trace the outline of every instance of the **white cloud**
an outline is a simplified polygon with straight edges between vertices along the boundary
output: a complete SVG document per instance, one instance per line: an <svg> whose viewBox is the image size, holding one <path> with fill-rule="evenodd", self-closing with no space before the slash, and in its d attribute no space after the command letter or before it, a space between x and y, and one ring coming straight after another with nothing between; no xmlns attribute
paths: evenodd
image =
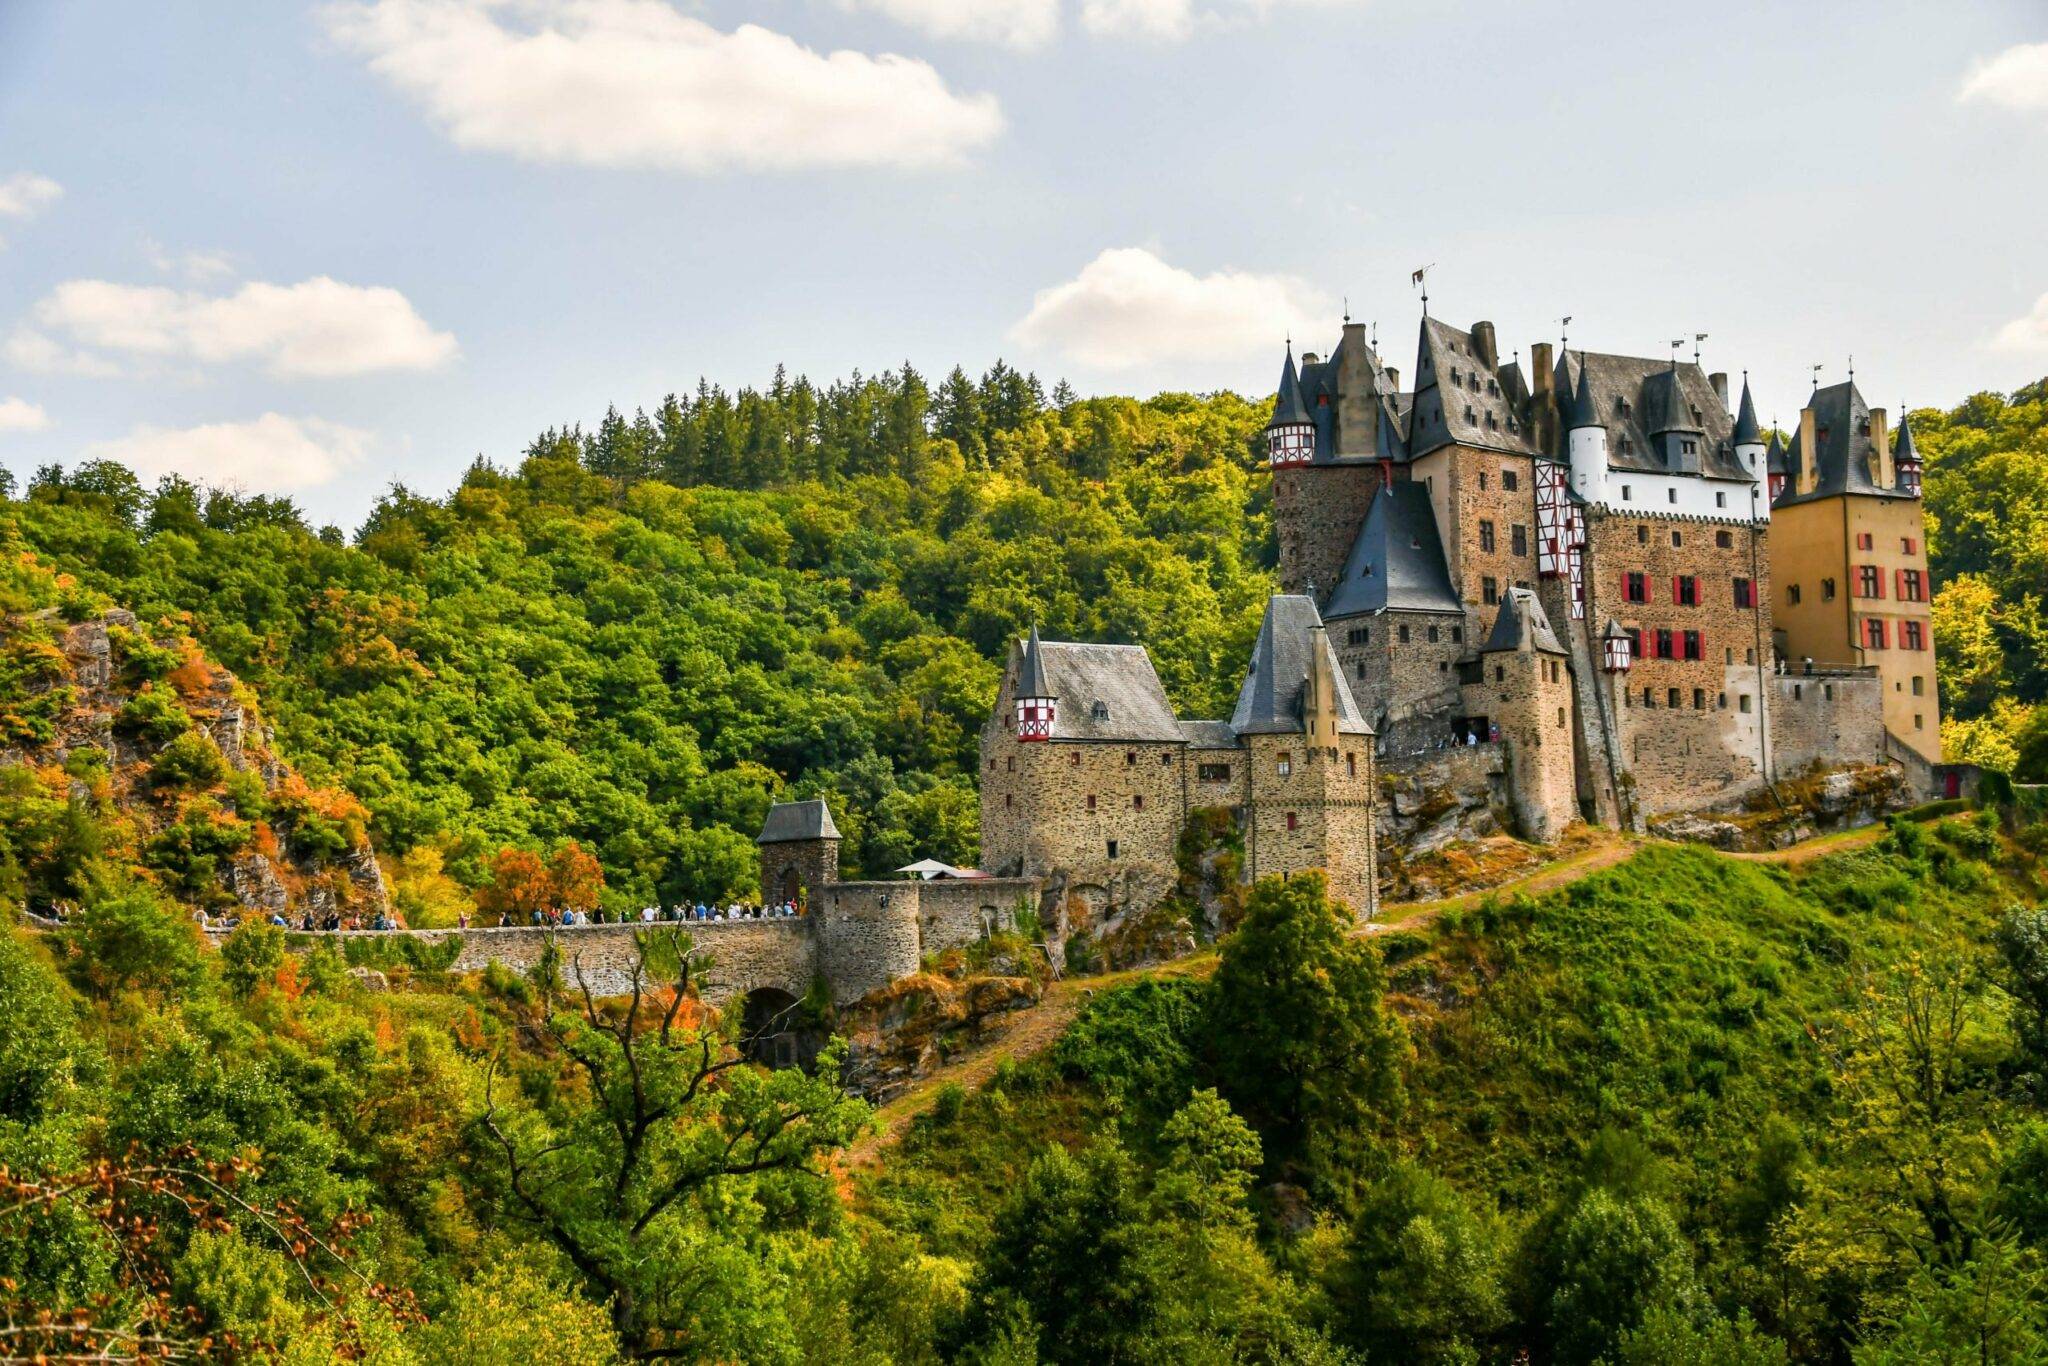
<svg viewBox="0 0 2048 1366"><path fill-rule="evenodd" d="M2030 313L2005 324L1993 338L1993 346L1998 350L2023 353L2048 353L2048 294L2044 294L2036 300Z"/></svg>
<svg viewBox="0 0 2048 1366"><path fill-rule="evenodd" d="M1191 34L1195 18L1192 0L1084 0L1081 10L1081 25L1092 35L1114 37L1134 37L1162 41L1178 41Z"/></svg>
<svg viewBox="0 0 2048 1366"><path fill-rule="evenodd" d="M670 168L696 172L869 166L922 167L953 164L999 135L1004 119L992 94L956 95L930 65L906 57L842 51L821 54L756 24L725 33L658 0L358 0L325 9L328 31L393 86L421 106L458 146L547 162Z"/></svg>
<svg viewBox="0 0 2048 1366"><path fill-rule="evenodd" d="M268 412L254 421L204 425L177 430L141 425L125 437L87 447L86 458L117 460L148 482L173 471L206 483L269 492L289 492L325 484L361 458L370 441L369 433L313 418L294 418Z"/></svg>
<svg viewBox="0 0 2048 1366"><path fill-rule="evenodd" d="M108 377L119 373L119 367L105 358L79 349L65 346L30 327L20 326L10 335L4 348L5 359L15 368L37 374L68 374L95 377Z"/></svg>
<svg viewBox="0 0 2048 1366"><path fill-rule="evenodd" d="M57 182L33 173L21 172L0 181L0 216L24 221L63 195L62 188Z"/></svg>
<svg viewBox="0 0 2048 1366"><path fill-rule="evenodd" d="M869 9L937 39L991 43L1022 51L1042 49L1058 34L1061 0L841 0L844 7Z"/></svg>
<svg viewBox="0 0 2048 1366"><path fill-rule="evenodd" d="M1105 369L1122 369L1152 363L1238 359L1270 354L1276 336L1289 331L1305 333L1328 322L1331 303L1302 281L1286 276L1224 270L1201 276L1171 265L1145 247L1104 250L1072 280L1037 292L1029 313L1012 330L1012 337L1027 346L1051 348L1080 363Z"/></svg>
<svg viewBox="0 0 2048 1366"><path fill-rule="evenodd" d="M30 432L44 430L52 424L44 408L18 397L8 397L0 400L0 432Z"/></svg>
<svg viewBox="0 0 2048 1366"><path fill-rule="evenodd" d="M2048 112L2048 43L2015 46L1975 65L1960 89L1958 99L1965 101L1980 100L2010 111L2039 113Z"/></svg>
<svg viewBox="0 0 2048 1366"><path fill-rule="evenodd" d="M9 359L29 370L80 370L107 366L106 352L205 363L255 360L278 377L334 377L381 371L431 369L457 354L455 338L431 328L400 291L385 287L361 287L318 276L289 286L250 281L231 295L219 296L96 280L65 281L32 308L32 326L18 330L7 346Z"/></svg>

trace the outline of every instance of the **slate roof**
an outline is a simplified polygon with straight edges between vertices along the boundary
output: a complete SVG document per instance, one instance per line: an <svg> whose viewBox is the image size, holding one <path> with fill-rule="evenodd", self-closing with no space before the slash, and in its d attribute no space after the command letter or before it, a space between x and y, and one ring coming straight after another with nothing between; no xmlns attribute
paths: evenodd
<svg viewBox="0 0 2048 1366"><path fill-rule="evenodd" d="M1052 740L1178 742L1184 737L1145 648L1134 645L1040 642L1039 657L1046 687L1059 699L1051 736Z"/></svg>
<svg viewBox="0 0 2048 1366"><path fill-rule="evenodd" d="M1868 407L1852 381L1816 389L1809 400L1817 437L1817 481L1813 493L1797 493L1797 473L1803 462L1802 437L1795 433L1787 461L1792 480L1774 506L1785 506L1846 494L1891 498L1912 498L1910 491L1880 486L1876 481L1876 459L1870 432Z"/></svg>
<svg viewBox="0 0 2048 1366"><path fill-rule="evenodd" d="M1451 581L1427 490L1423 485L1411 480L1390 483L1373 500L1324 615L1330 620L1387 611L1462 611L1462 605Z"/></svg>
<svg viewBox="0 0 2048 1366"><path fill-rule="evenodd" d="M1789 457L1777 431L1773 429L1766 453L1766 465L1768 473L1786 475L1790 473Z"/></svg>
<svg viewBox="0 0 2048 1366"><path fill-rule="evenodd" d="M1271 419L1267 427L1289 424L1306 424L1312 421L1302 396L1295 362L1289 345Z"/></svg>
<svg viewBox="0 0 2048 1366"><path fill-rule="evenodd" d="M1599 417L1590 393L1587 367L1582 365L1579 369L1578 381L1575 387L1565 386L1571 396L1563 415L1562 430L1566 432L1582 428L1604 426Z"/></svg>
<svg viewBox="0 0 2048 1366"><path fill-rule="evenodd" d="M1335 454L1334 441L1339 390L1338 379L1344 351L1351 341L1342 337L1328 357L1313 364L1302 363L1299 370L1300 391L1309 416L1317 431L1313 464L1358 463L1360 459L1405 460L1406 400L1412 396L1396 393L1391 378L1377 352L1369 346L1364 351L1371 384L1380 404L1377 450L1373 457L1352 457L1339 461Z"/></svg>
<svg viewBox="0 0 2048 1366"><path fill-rule="evenodd" d="M1598 424L1607 430L1610 469L1660 474L1673 472L1664 463L1662 445L1652 441L1649 382L1656 376L1675 374L1676 380L1660 380L1654 397L1666 404L1682 404L1685 429L1702 431L1701 475L1754 482L1756 476L1743 468L1732 449L1733 423L1703 370L1695 363L1683 362L1674 369L1668 360L1574 351L1558 360L1558 391L1574 390L1583 376Z"/></svg>
<svg viewBox="0 0 2048 1366"><path fill-rule="evenodd" d="M822 798L794 802L778 803L770 807L756 844L763 844L824 839L841 839L827 804Z"/></svg>
<svg viewBox="0 0 2048 1366"><path fill-rule="evenodd" d="M1764 440L1756 412L1747 376L1745 372L1738 413L1731 440L1735 446L1763 444Z"/></svg>
<svg viewBox="0 0 2048 1366"><path fill-rule="evenodd" d="M1919 455L1910 425L1909 418L1902 405L1898 430L1893 447L1895 462L1924 463Z"/></svg>
<svg viewBox="0 0 2048 1366"><path fill-rule="evenodd" d="M1411 454L1420 455L1447 444L1538 455L1526 409L1515 402L1501 383L1498 368L1488 372L1469 333L1427 316L1421 324L1408 444Z"/></svg>
<svg viewBox="0 0 2048 1366"><path fill-rule="evenodd" d="M1356 705L1326 634L1316 632L1323 622L1312 599L1305 596L1276 594L1269 600L1248 672L1229 725L1237 735L1301 732L1300 698L1310 671L1312 643L1320 643L1334 689L1339 732L1369 735L1372 730Z"/></svg>
<svg viewBox="0 0 2048 1366"><path fill-rule="evenodd" d="M1024 645L1019 670L1015 696L1019 698L1041 698L1055 695L1046 692L1047 684L1042 666L1041 643L1037 627L1034 623Z"/></svg>
<svg viewBox="0 0 2048 1366"><path fill-rule="evenodd" d="M1555 636L1534 590L1514 586L1503 595L1493 630L1480 653L1520 650L1525 643L1539 651L1558 654L1566 653Z"/></svg>
<svg viewBox="0 0 2048 1366"><path fill-rule="evenodd" d="M1673 432L1704 433L1703 410L1696 407L1684 392L1675 366L1648 377L1643 386L1647 430L1654 436Z"/></svg>
<svg viewBox="0 0 2048 1366"><path fill-rule="evenodd" d="M1239 741L1229 722L1210 720L1183 720L1178 722L1183 736L1191 747L1202 749L1226 749L1239 747Z"/></svg>

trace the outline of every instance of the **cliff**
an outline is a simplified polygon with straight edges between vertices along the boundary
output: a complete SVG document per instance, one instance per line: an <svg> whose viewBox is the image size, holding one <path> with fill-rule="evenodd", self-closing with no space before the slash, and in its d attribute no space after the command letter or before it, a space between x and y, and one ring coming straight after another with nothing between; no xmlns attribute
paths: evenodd
<svg viewBox="0 0 2048 1366"><path fill-rule="evenodd" d="M130 611L110 610L68 622L49 609L8 616L0 628L0 776L12 810L53 809L84 817L103 853L181 902L215 913L272 912L374 916L389 909L384 879L365 832L366 812L347 793L311 785L280 757L251 690L206 657L190 638L147 631ZM22 870L19 890L32 909L47 910L63 901L62 880L38 879L32 866Z"/></svg>

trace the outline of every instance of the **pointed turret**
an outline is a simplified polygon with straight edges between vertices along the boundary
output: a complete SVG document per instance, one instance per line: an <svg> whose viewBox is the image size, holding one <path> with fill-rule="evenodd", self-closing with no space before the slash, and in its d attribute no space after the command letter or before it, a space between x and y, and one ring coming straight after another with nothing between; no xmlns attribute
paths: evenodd
<svg viewBox="0 0 2048 1366"><path fill-rule="evenodd" d="M1605 483L1608 467L1608 431L1600 419L1591 388L1586 357L1581 353L1578 368L1578 378L1563 419L1566 432L1566 451L1570 466L1572 491L1588 503L1598 504L1605 501Z"/></svg>
<svg viewBox="0 0 2048 1366"><path fill-rule="evenodd" d="M1610 617L1602 634L1603 656L1603 669L1610 673L1625 673L1631 668L1633 660L1633 640L1621 626L1617 619Z"/></svg>
<svg viewBox="0 0 2048 1366"><path fill-rule="evenodd" d="M1276 468L1309 463L1313 458L1315 446L1315 427L1302 394L1290 342L1272 415L1265 430L1268 444L1269 463Z"/></svg>
<svg viewBox="0 0 2048 1366"><path fill-rule="evenodd" d="M1914 439L1906 410L1902 404L1898 431L1893 450L1893 460L1897 489L1916 495L1921 493L1923 464Z"/></svg>
<svg viewBox="0 0 2048 1366"><path fill-rule="evenodd" d="M1738 414L1731 442L1738 451L1747 445L1764 446L1764 438L1756 412L1747 375L1745 371Z"/></svg>
<svg viewBox="0 0 2048 1366"><path fill-rule="evenodd" d="M1534 590L1514 586L1503 595L1493 630L1480 652L1486 654L1527 649L1559 655L1566 653L1558 642Z"/></svg>
<svg viewBox="0 0 2048 1366"><path fill-rule="evenodd" d="M1015 692L1016 712L1016 736L1019 741L1043 741L1049 739L1057 716L1057 699L1046 676L1039 633L1035 623L1022 647Z"/></svg>

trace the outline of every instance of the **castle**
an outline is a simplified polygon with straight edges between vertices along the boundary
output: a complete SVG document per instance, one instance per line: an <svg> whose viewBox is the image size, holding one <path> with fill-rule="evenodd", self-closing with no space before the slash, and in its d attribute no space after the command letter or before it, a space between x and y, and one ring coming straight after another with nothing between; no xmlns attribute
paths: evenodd
<svg viewBox="0 0 2048 1366"><path fill-rule="evenodd" d="M1479 752L1523 835L1547 843L1574 819L1639 830L1653 817L1735 804L1802 772L1854 764L1898 764L1923 788L1939 763L1939 724L1918 454L1903 414L1896 435L1850 382L1813 391L1788 448L1761 427L1746 378L1732 413L1727 378L1689 363L1533 345L1529 365L1502 361L1492 323L1461 329L1423 317L1411 390L1350 321L1328 359L1287 354L1266 435L1282 591L1270 600L1234 713L1227 722L1177 719L1142 647L1025 640L1014 644L980 750L983 866L1103 896L1154 897L1174 869L1181 832L1197 808L1229 808L1243 835L1246 878L1318 868L1359 915L1376 909L1376 772L1458 747Z"/></svg>

